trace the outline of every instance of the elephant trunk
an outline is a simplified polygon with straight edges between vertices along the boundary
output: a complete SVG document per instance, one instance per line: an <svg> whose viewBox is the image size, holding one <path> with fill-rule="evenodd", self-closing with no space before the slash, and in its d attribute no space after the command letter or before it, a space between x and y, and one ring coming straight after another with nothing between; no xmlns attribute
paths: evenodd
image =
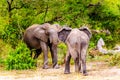
<svg viewBox="0 0 120 80"><path fill-rule="evenodd" d="M57 45L59 42L58 36L56 35L52 36L50 36L50 43L54 44L52 45Z"/></svg>
<svg viewBox="0 0 120 80"><path fill-rule="evenodd" d="M54 44L52 45L56 45L60 42L59 41L57 30L56 30L53 28L49 28L48 33L49 33L49 37L50 43Z"/></svg>

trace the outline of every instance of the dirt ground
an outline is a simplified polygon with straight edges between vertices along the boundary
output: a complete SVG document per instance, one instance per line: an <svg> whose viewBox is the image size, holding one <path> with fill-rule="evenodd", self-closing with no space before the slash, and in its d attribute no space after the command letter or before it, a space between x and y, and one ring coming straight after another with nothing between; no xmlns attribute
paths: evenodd
<svg viewBox="0 0 120 80"><path fill-rule="evenodd" d="M64 74L64 65L60 66L60 69L52 69L52 68L45 70L46 69L42 69L42 67L40 67L35 70L21 70L21 71L19 70L15 71L17 70L7 71L1 70L0 73L0 80L120 80L120 68L115 67L111 67L107 66L108 65L104 62L88 62L87 64L87 68L88 76L84 76L80 73L75 73L74 70L74 65L72 65L70 66L71 74Z"/></svg>

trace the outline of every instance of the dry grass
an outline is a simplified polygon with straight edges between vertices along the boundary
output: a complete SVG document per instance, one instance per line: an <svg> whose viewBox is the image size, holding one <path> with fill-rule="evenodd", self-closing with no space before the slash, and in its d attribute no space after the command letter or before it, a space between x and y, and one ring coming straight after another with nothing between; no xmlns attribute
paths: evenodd
<svg viewBox="0 0 120 80"><path fill-rule="evenodd" d="M62 65L60 69L52 69L52 68L45 70L44 68L43 70L41 66L40 66L35 70L21 70L21 71L19 70L15 71L17 70L7 71L1 70L0 75L0 80L119 80L120 78L120 69L116 67L111 67L107 66L105 62L91 62L87 63L87 66L88 76L84 76L80 73L75 73L74 70L74 65L69 66L71 67L71 74L66 74L62 73L64 72L64 65Z"/></svg>

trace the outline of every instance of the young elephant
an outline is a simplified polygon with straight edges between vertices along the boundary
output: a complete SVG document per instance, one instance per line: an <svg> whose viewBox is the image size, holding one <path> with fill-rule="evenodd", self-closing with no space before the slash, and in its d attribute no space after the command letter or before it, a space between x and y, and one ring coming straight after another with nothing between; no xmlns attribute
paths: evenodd
<svg viewBox="0 0 120 80"><path fill-rule="evenodd" d="M81 71L80 72L82 71L83 75L87 75L86 68L86 53L89 43L89 41L92 35L88 28L87 27L83 27L79 29L75 28L76 29L72 29L68 27L63 27L58 34L59 39L67 44L68 50L66 55L65 64L65 69L64 73L66 74L70 73L70 62L71 56L74 60L75 64L75 71L77 72Z"/></svg>

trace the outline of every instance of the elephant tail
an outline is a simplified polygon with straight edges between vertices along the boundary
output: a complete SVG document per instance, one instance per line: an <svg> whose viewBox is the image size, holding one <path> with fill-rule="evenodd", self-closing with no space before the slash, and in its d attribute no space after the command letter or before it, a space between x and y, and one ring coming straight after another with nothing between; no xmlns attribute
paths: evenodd
<svg viewBox="0 0 120 80"><path fill-rule="evenodd" d="M70 52L71 55L74 60L76 60L77 57L78 59L78 53L75 49L71 49Z"/></svg>

